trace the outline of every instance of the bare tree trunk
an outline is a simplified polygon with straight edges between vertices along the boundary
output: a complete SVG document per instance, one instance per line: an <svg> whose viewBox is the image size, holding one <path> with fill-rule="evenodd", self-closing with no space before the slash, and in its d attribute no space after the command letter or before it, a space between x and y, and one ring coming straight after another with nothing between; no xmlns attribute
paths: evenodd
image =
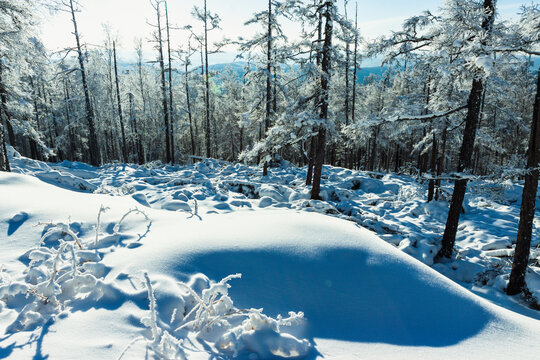
<svg viewBox="0 0 540 360"><path fill-rule="evenodd" d="M1 142L0 167L0 171L11 172L11 170L5 140L5 133L4 131L2 122L0 120L0 137ZM4 116L4 113L2 109L2 113Z"/></svg>
<svg viewBox="0 0 540 360"><path fill-rule="evenodd" d="M538 70L537 88L531 125L531 132L529 142L527 169L529 170L525 177L525 182L522 196L522 200L515 252L508 286L506 290L508 295L514 295L519 293L526 289L525 276L529 258L533 224L535 209L535 203L538 184L539 172L538 168L540 157L540 69Z"/></svg>
<svg viewBox="0 0 540 360"><path fill-rule="evenodd" d="M346 39L345 58L345 93L344 102L345 122L345 126L349 125L349 121L350 101L349 97L350 91L350 75L349 77L350 69L350 48L349 33L348 29L345 35ZM345 0L344 7L345 5L345 21L346 19L348 22L347 7L348 0Z"/></svg>
<svg viewBox="0 0 540 360"><path fill-rule="evenodd" d="M80 41L75 14L75 10L73 4L73 0L70 0L70 7L74 29L74 34L76 41L79 62L83 89L85 97L86 116L89 132L89 152L91 165L95 166L99 166L101 162L101 157L96 134L94 120L94 112L92 108L86 76L83 53L80 45Z"/></svg>
<svg viewBox="0 0 540 360"><path fill-rule="evenodd" d="M167 101L167 95L164 63L163 48L161 24L160 2L157 2L155 7L157 15L158 42L159 59L161 76L162 103L164 116L165 133L166 157L166 163L170 163L172 159L171 156L170 131L169 113Z"/></svg>
<svg viewBox="0 0 540 360"><path fill-rule="evenodd" d="M172 71L171 51L170 42L170 30L167 3L165 0L166 27L167 37L168 61L169 64L168 69L168 73L169 95L169 115L171 130L171 161L174 165L175 161L175 153L174 130L174 117L173 94Z"/></svg>
<svg viewBox="0 0 540 360"><path fill-rule="evenodd" d="M192 155L196 155L195 134L194 136L193 120L192 115L190 95L189 84L189 83L188 60L186 58L185 67L185 88L187 108L188 115L190 127L190 131L191 145Z"/></svg>
<svg viewBox="0 0 540 360"><path fill-rule="evenodd" d="M4 113L4 119L8 134L9 142L11 146L15 147L15 138L14 131L9 114L7 107L7 92L3 81L3 77L4 65L2 61L0 61L0 93L1 103L2 109Z"/></svg>
<svg viewBox="0 0 540 360"><path fill-rule="evenodd" d="M309 159L308 164L306 180L306 186L308 186L312 184L313 177L313 173L314 161L316 149L316 138L312 137L310 141Z"/></svg>
<svg viewBox="0 0 540 360"><path fill-rule="evenodd" d="M315 137L312 137L310 147L310 155L307 172L306 183L307 186L312 184L313 178L313 168L315 163L314 158L315 160L317 143ZM322 40L322 21L323 19L322 12L319 12L318 22L317 29L317 47ZM316 57L316 61L317 69L320 65L322 57L320 49L317 48ZM317 94L317 98L320 96ZM321 7L322 5L322 0L321 1Z"/></svg>
<svg viewBox="0 0 540 360"><path fill-rule="evenodd" d="M137 119L134 108L134 104L133 100L134 96L132 93L129 93L130 113L130 117L133 124L133 129L135 137L135 142L136 142L135 146L137 151L137 154L138 164L141 165L144 163L144 150L142 144L142 140L138 130L137 123Z"/></svg>
<svg viewBox="0 0 540 360"><path fill-rule="evenodd" d="M71 120L71 107L70 105L71 101L70 96L68 79L66 78L64 83L65 107L65 111L68 128L69 140L69 161L75 161L75 152L76 152L75 148L74 131L72 127Z"/></svg>
<svg viewBox="0 0 540 360"><path fill-rule="evenodd" d="M355 116L356 94L357 82L358 60L358 35L356 32L355 35L354 54L353 57L354 64L353 73L353 79L352 100L351 119L354 124L355 120ZM358 31L358 5L356 2L355 21L355 30Z"/></svg>
<svg viewBox="0 0 540 360"><path fill-rule="evenodd" d="M438 179L437 178L436 185L435 200L438 200L441 190L441 182L440 177L443 173L444 169L446 154L447 131L447 120L445 117L444 122L444 127L442 135L442 142L440 155L438 159L437 171L437 175Z"/></svg>
<svg viewBox="0 0 540 360"><path fill-rule="evenodd" d="M115 42L113 40L114 71L115 73L116 91L118 107L118 112L121 129L122 141L122 151L124 164L128 162L127 147L126 142L125 129L122 110L121 102L121 98L119 84L119 80L117 62L117 58Z"/></svg>
<svg viewBox="0 0 540 360"><path fill-rule="evenodd" d="M272 0L268 0L268 13L267 46L267 59L266 94L266 104L265 125L265 129L264 134L265 138L270 126L270 121L272 110L272 78L271 80L272 72L271 74L272 68ZM265 159L263 167L263 176L268 175L268 163Z"/></svg>
<svg viewBox="0 0 540 360"><path fill-rule="evenodd" d="M204 50L205 88L205 127L206 135L205 133L206 147L206 155L209 159L211 156L211 147L210 112L210 85L209 81L208 60L208 21L207 2L208 1L204 0Z"/></svg>
<svg viewBox="0 0 540 360"><path fill-rule="evenodd" d="M431 162L430 164L432 177L436 177L436 167L437 153L438 151L437 146L437 142L435 132L433 134L432 149ZM434 178L429 180L428 191L428 197L427 202L431 202L432 201L434 197L435 187L435 182Z"/></svg>
<svg viewBox="0 0 540 360"><path fill-rule="evenodd" d="M373 130L372 145L369 160L368 166L368 170L370 171L374 171L375 169L375 163L377 151L377 139L379 132L379 126L378 126Z"/></svg>
<svg viewBox="0 0 540 360"><path fill-rule="evenodd" d="M466 170L470 169L471 165L477 126L479 120L482 97L484 89L484 80L478 69L474 77L471 90L468 101L468 109L462 143L460 151L458 166L457 171L461 173ZM454 189L442 242L442 247L436 256L436 261L443 257L449 258L452 256L459 219L466 190L468 179L460 179L455 181ZM489 34L491 33L495 15L495 9L494 0L484 0L483 6L485 15L481 28Z"/></svg>
<svg viewBox="0 0 540 360"><path fill-rule="evenodd" d="M325 21L324 42L322 51L321 70L321 90L319 104L320 113L319 118L328 122L329 93L328 93L330 81L332 43L334 8L334 0L327 0L325 4L325 14L324 12ZM311 194L311 199L320 199L320 186L322 171L322 166L324 161L326 140L326 128L321 126L317 138L317 147L315 159L314 169L313 184Z"/></svg>

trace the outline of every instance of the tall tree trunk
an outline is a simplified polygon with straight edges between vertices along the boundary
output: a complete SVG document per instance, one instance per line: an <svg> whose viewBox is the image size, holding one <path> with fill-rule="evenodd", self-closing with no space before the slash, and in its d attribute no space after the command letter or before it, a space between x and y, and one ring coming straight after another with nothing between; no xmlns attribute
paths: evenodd
<svg viewBox="0 0 540 360"><path fill-rule="evenodd" d="M539 174L540 145L540 69L539 67L537 83L537 88L531 125L531 132L529 142L527 169L529 170L525 177L525 182L522 196L522 200L515 252L508 286L506 291L508 295L515 295L526 289L525 276L529 258L533 224L535 209L535 203L537 191Z"/></svg>
<svg viewBox="0 0 540 360"><path fill-rule="evenodd" d="M166 158L166 163L170 163L172 159L171 155L170 132L169 112L168 108L167 99L167 92L165 76L165 72L163 50L162 34L161 27L161 23L160 2L157 2L156 5L157 20L158 38L158 42L159 60L161 77L162 102L164 117L165 132Z"/></svg>
<svg viewBox="0 0 540 360"><path fill-rule="evenodd" d="M70 7L74 29L74 34L76 41L79 63L85 100L86 116L89 132L89 152L91 165L95 166L99 166L101 162L101 156L98 144L94 121L94 112L91 103L84 62L84 56L81 48L80 41L73 3L73 0L70 0Z"/></svg>
<svg viewBox="0 0 540 360"><path fill-rule="evenodd" d="M468 101L468 109L462 143L460 151L457 172L461 173L466 170L470 170L477 127L480 115L481 102L484 89L484 80L480 70L476 70L471 89ZM455 181L454 189L442 242L442 246L435 259L438 260L443 257L448 258L452 257L459 219L467 186L468 179L460 179ZM484 0L483 5L485 16L482 22L482 29L490 36L495 18L495 7L494 0Z"/></svg>
<svg viewBox="0 0 540 360"><path fill-rule="evenodd" d="M436 171L437 153L438 151L437 146L437 142L435 132L433 134L432 147L431 162L430 164L432 177L436 177ZM433 178L429 180L428 191L428 195L427 202L431 202L432 201L434 197L435 187L435 181Z"/></svg>
<svg viewBox="0 0 540 360"><path fill-rule="evenodd" d="M325 122L329 121L328 120L329 94L329 88L331 73L331 63L332 41L333 30L334 6L334 0L327 0L325 4L325 21L324 42L322 51L321 70L321 88L319 104L320 113L319 118ZM314 168L313 184L311 194L311 199L320 199L320 186L322 170L322 166L324 161L326 140L326 129L323 124L320 128L317 137L317 147Z"/></svg>
<svg viewBox="0 0 540 360"><path fill-rule="evenodd" d="M372 144L369 157L368 168L369 171L374 171L375 169L375 163L377 152L377 139L379 132L379 126L377 126L374 130L373 128Z"/></svg>
<svg viewBox="0 0 540 360"><path fill-rule="evenodd" d="M74 131L71 122L71 105L70 107L71 101L70 96L68 79L66 78L64 82L65 108L66 119L68 127L69 141L69 161L75 161L75 152L76 152L75 148Z"/></svg>
<svg viewBox="0 0 540 360"><path fill-rule="evenodd" d="M188 59L186 59L185 66L185 86L186 100L188 116L190 127L191 150L192 155L196 155L195 134L194 135L193 120L191 106L190 92L189 87L189 80L188 63L189 65Z"/></svg>
<svg viewBox="0 0 540 360"><path fill-rule="evenodd" d="M353 62L353 80L352 99L351 120L353 124L355 121L355 114L356 96L357 82L358 60L358 32L357 34L358 28L358 5L356 2L355 21L355 32L356 30L355 37L354 49Z"/></svg>
<svg viewBox="0 0 540 360"><path fill-rule="evenodd" d="M313 176L313 169L315 162L317 143L316 137L312 137L310 147L310 155L307 172L306 181L307 186L312 184ZM318 47L322 40L322 33L323 15L321 10L319 13L317 29L317 41L316 43ZM320 66L322 58L321 54L321 50L317 47L316 56L316 62L317 68ZM318 94L316 94L316 98L319 98L321 96ZM321 0L321 7L322 5L322 0Z"/></svg>
<svg viewBox="0 0 540 360"><path fill-rule="evenodd" d="M447 129L448 125L446 117L444 120L444 127L442 135L442 142L440 154L438 159L437 170L437 178L436 185L435 200L438 200L441 190L441 180L440 178L444 170L445 161L446 155Z"/></svg>
<svg viewBox="0 0 540 360"><path fill-rule="evenodd" d="M0 152L0 171L11 172L11 171L7 149L5 141L5 133L4 131L2 122L0 120L0 147L1 145ZM2 115L5 115L3 109L2 111Z"/></svg>
<svg viewBox="0 0 540 360"><path fill-rule="evenodd" d="M122 142L122 150L124 164L128 162L127 147L126 142L125 129L122 110L121 101L120 89L119 84L119 80L117 62L117 56L115 43L113 40L113 45L114 67L115 76L116 90L118 110L118 114L121 128Z"/></svg>
<svg viewBox="0 0 540 360"><path fill-rule="evenodd" d="M171 49L170 42L170 32L168 12L167 2L165 0L166 27L167 39L168 61L169 64L168 69L169 108L169 115L171 130L171 161L174 165L175 161L175 153L174 130L174 115L175 115L173 103L173 94L172 71Z"/></svg>
<svg viewBox="0 0 540 360"><path fill-rule="evenodd" d="M345 122L345 126L349 125L350 97L349 99L350 89L350 75L349 77L350 69L350 50L349 31L347 30L345 35L346 39L345 58L345 93L344 102ZM345 0L344 7L345 5L345 20L348 21L347 8L347 0Z"/></svg>
<svg viewBox="0 0 540 360"><path fill-rule="evenodd" d="M308 186L312 184L313 177L313 173L314 161L316 149L316 138L312 137L310 141L309 159L308 164L306 180L306 186Z"/></svg>
<svg viewBox="0 0 540 360"><path fill-rule="evenodd" d="M11 146L15 147L15 138L14 131L9 114L7 107L7 93L3 79L4 64L3 61L0 61L0 93L1 103L2 109L4 113L4 119L5 123L8 133L8 139Z"/></svg>
<svg viewBox="0 0 540 360"><path fill-rule="evenodd" d="M208 60L208 23L207 2L208 1L204 0L204 53L205 85L205 127L206 135L205 133L206 147L206 157L211 158L211 145L210 112L210 85L209 81Z"/></svg>
<svg viewBox="0 0 540 360"><path fill-rule="evenodd" d="M267 59L266 94L266 108L264 134L265 138L270 127L272 108L272 45L272 0L268 0L268 12L267 14L268 18L267 41ZM268 175L268 163L265 159L263 167L263 176Z"/></svg>
<svg viewBox="0 0 540 360"><path fill-rule="evenodd" d="M137 125L137 118L134 107L134 100L133 102L134 95L131 93L129 93L130 113L130 117L133 125L132 125L135 137L135 143L136 141L135 148L136 146L138 164L141 165L144 163L144 150L142 145L142 141Z"/></svg>

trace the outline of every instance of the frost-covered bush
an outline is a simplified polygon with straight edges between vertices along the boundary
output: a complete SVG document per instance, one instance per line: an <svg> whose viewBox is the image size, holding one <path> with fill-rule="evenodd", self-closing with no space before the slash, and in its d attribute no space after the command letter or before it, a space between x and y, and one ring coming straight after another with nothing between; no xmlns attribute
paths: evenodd
<svg viewBox="0 0 540 360"><path fill-rule="evenodd" d="M20 279L13 280L7 276L3 277L0 283L0 299L1 307L6 307L18 311L18 315L15 321L8 327L7 332L13 332L31 330L43 325L51 318L80 301L90 300L96 302L112 291L113 285L104 283L103 279L108 271L105 265L101 263L101 257L98 250L108 244L99 240L100 233L101 215L108 209L102 206L99 210L94 240L84 242L72 227L73 224L56 223L40 224L45 226L44 233L38 243L37 247L26 252L20 259L28 264ZM136 213L142 214L149 221L148 216L136 208L126 213L114 227L114 236L120 229L121 222L129 215ZM88 249L89 245L93 247L92 251Z"/></svg>
<svg viewBox="0 0 540 360"><path fill-rule="evenodd" d="M183 349L184 339L189 338L194 338L207 344L211 344L216 352L235 357L245 355L255 359L294 358L302 357L308 354L311 348L311 344L308 340L296 338L291 332L301 329L304 324L304 318L303 313L290 312L288 317L284 318L280 316L274 319L263 314L261 309L247 309L243 310L236 308L228 293L230 286L229 281L241 278L241 274L230 275L218 282L205 281L204 277L195 277L195 281L188 284L179 282L178 287L188 293L183 293L180 303L184 305L184 309L175 309L172 315L171 324L177 317L181 317L178 327L169 331L160 325L156 296L149 278L145 273L145 281L148 292L149 304L149 316L142 319L142 323L150 329L151 339L147 339L147 346L160 358L184 358L185 354ZM124 357L133 343L144 338L136 338L124 351L120 357Z"/></svg>

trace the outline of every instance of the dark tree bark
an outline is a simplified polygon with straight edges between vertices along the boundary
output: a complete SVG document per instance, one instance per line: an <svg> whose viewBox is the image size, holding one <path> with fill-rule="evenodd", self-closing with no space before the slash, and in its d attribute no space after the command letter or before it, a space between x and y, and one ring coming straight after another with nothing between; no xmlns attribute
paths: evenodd
<svg viewBox="0 0 540 360"><path fill-rule="evenodd" d="M349 125L350 105L350 64L350 50L349 31L347 30L345 35L346 39L345 58L345 92L344 103L345 121L345 125ZM345 1L345 19L348 20L347 9L347 1Z"/></svg>
<svg viewBox="0 0 540 360"><path fill-rule="evenodd" d="M8 140L11 146L15 147L15 138L14 131L9 114L7 107L7 91L5 85L3 81L3 77L4 65L2 61L0 61L0 95L2 110L4 114L4 119L8 134Z"/></svg>
<svg viewBox="0 0 540 360"><path fill-rule="evenodd" d="M122 150L124 164L128 162L127 148L126 141L124 121L123 117L120 92L119 81L117 62L117 58L115 42L113 40L113 46L114 68L115 75L116 91L117 98L118 114L121 128L122 142Z"/></svg>
<svg viewBox="0 0 540 360"><path fill-rule="evenodd" d="M380 126L377 126L377 127L373 129L372 142L372 144L369 157L368 168L369 171L374 171L375 169L375 163L377 152L377 139L379 132Z"/></svg>
<svg viewBox="0 0 540 360"><path fill-rule="evenodd" d="M185 89L187 109L188 116L190 128L190 133L191 145L192 155L196 155L196 151L195 136L194 132L192 112L191 108L191 104L189 84L189 75L188 68L189 62L186 58L185 67Z"/></svg>
<svg viewBox="0 0 540 360"><path fill-rule="evenodd" d="M272 72L272 7L272 0L268 0L268 18L267 41L267 59L266 94L266 105L265 124L265 128L264 135L265 137L271 125L272 103L272 78L271 80ZM268 175L268 163L265 159L263 167L263 176Z"/></svg>
<svg viewBox="0 0 540 360"><path fill-rule="evenodd" d="M74 35L76 40L77 50L83 89L85 98L86 117L89 131L89 150L90 164L94 166L99 166L101 162L101 156L96 134L94 120L94 112L91 103L84 62L84 56L81 48L80 41L73 2L73 0L70 0L70 9L72 17L72 21L74 26Z"/></svg>
<svg viewBox="0 0 540 360"><path fill-rule="evenodd" d="M525 177L525 182L522 196L522 200L515 252L508 286L506 290L508 295L514 295L519 293L526 289L525 276L529 258L533 224L535 209L535 203L537 191L539 174L540 146L540 68L538 72L537 88L531 125L531 132L529 142L527 168L529 171Z"/></svg>
<svg viewBox="0 0 540 360"><path fill-rule="evenodd" d="M134 96L132 93L129 93L130 112L130 116L132 123L133 131L135 136L135 140L136 144L135 145L137 153L137 159L140 166L144 163L144 151L142 143L141 135L139 133L137 125L137 117L134 108L134 104L133 100Z"/></svg>
<svg viewBox="0 0 540 360"><path fill-rule="evenodd" d="M355 37L354 49L353 62L353 80L352 99L351 120L354 124L355 120L355 114L356 96L357 82L358 60L358 32L357 34L358 28L358 5L356 2L355 13L355 32L356 30Z"/></svg>
<svg viewBox="0 0 540 360"><path fill-rule="evenodd" d="M308 165L306 180L306 185L308 186L312 184L313 178L313 169L314 167L317 148L317 141L315 137L311 137L310 149L309 153L310 155ZM316 43L318 47L322 40L322 34L323 16L322 11L319 11L318 21L317 28L317 39ZM316 62L317 68L320 66L322 58L321 50L317 47L316 56ZM318 93L315 98L319 98L320 96ZM320 3L322 7L322 0Z"/></svg>
<svg viewBox="0 0 540 360"><path fill-rule="evenodd" d="M0 171L11 172L11 170L5 140L5 133L2 125L0 121L0 136L1 140L0 163ZM2 110L2 114L4 115L4 113Z"/></svg>
<svg viewBox="0 0 540 360"><path fill-rule="evenodd" d="M73 128L71 124L71 102L69 88L69 80L66 78L64 82L65 109L66 119L68 128L69 140L69 161L75 161L75 152L76 154L75 145L75 137Z"/></svg>
<svg viewBox="0 0 540 360"><path fill-rule="evenodd" d="M432 177L436 176L437 151L438 152L437 146L437 142L435 133L433 133L432 148L431 160L430 164ZM431 202L434 198L435 188L435 182L434 178L429 180L428 191L428 195L427 202Z"/></svg>
<svg viewBox="0 0 540 360"><path fill-rule="evenodd" d="M204 65L205 95L205 129L206 151L206 157L211 158L211 143L210 114L210 85L209 81L208 60L208 21L207 2L208 1L204 0Z"/></svg>
<svg viewBox="0 0 540 360"><path fill-rule="evenodd" d="M324 5L325 9L324 13L325 21L324 42L322 51L321 70L321 86L319 104L319 118L325 121L328 119L329 93L328 93L330 81L332 43L334 12L334 0L328 0ZM322 166L324 161L326 140L326 128L322 125L317 136L317 148L315 154L315 160L313 176L313 182L311 194L311 199L320 199L320 186L322 170Z"/></svg>
<svg viewBox="0 0 540 360"><path fill-rule="evenodd" d="M175 115L173 103L173 94L172 71L171 49L170 42L170 32L168 12L167 2L165 0L166 29L167 37L168 64L168 74L169 106L169 117L170 121L171 143L171 161L174 165L175 161L175 153L174 130L174 115Z"/></svg>
<svg viewBox="0 0 540 360"><path fill-rule="evenodd" d="M165 136L165 143L166 147L165 151L166 159L166 163L170 163L172 159L171 155L170 132L169 112L168 108L167 97L167 90L165 76L165 72L163 50L163 46L161 25L161 21L160 2L158 1L155 6L157 17L158 50L160 68L162 97L162 103L164 116Z"/></svg>
<svg viewBox="0 0 540 360"><path fill-rule="evenodd" d="M306 180L306 186L312 185L313 175L314 160L316 149L316 138L312 137L310 141L309 159L308 164Z"/></svg>
<svg viewBox="0 0 540 360"><path fill-rule="evenodd" d="M484 88L484 80L479 70L476 70L468 100L468 110L465 122L465 126L462 143L460 151L457 172L461 173L466 170L469 170L472 164L472 158L477 127L479 119ZM468 179L460 179L455 181L454 189L442 242L442 246L440 250L436 255L435 260L439 260L443 257L448 258L452 257L459 219L467 186ZM495 17L495 7L494 0L484 0L483 5L485 16L482 22L482 29L489 35L491 33Z"/></svg>

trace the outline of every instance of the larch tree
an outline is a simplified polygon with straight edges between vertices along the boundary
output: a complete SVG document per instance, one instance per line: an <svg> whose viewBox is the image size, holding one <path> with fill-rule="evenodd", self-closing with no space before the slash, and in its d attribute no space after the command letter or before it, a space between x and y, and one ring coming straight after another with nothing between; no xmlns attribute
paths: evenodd
<svg viewBox="0 0 540 360"><path fill-rule="evenodd" d="M336 11L335 0L324 1L322 5L323 16L325 20L324 37L322 51L320 83L319 106L319 117L321 124L318 131L316 149L314 160L313 181L311 195L311 199L320 199L320 187L322 170L325 154L327 124L329 115L329 92L331 76L333 24Z"/></svg>
<svg viewBox="0 0 540 360"><path fill-rule="evenodd" d="M170 139L171 147L171 161L174 165L175 159L175 137L174 133L175 115L176 114L173 99L173 84L172 75L173 67L171 53L171 47L170 30L168 10L167 1L165 1L165 11L166 29L167 43L168 65L167 74L168 72L168 82L169 104L168 108L169 114L170 125L171 141Z"/></svg>
<svg viewBox="0 0 540 360"><path fill-rule="evenodd" d="M117 99L118 113L121 130L122 142L122 150L123 160L126 164L128 161L128 152L126 140L126 134L122 109L122 103L120 91L120 82L118 72L116 44L114 41L113 43L114 70L115 76L116 91Z"/></svg>
<svg viewBox="0 0 540 360"><path fill-rule="evenodd" d="M161 21L162 21L161 8L161 4L164 0L151 0L151 3L156 12L157 21L156 30L156 41L157 43L156 48L158 52L158 59L160 70L161 85L162 99L163 119L165 131L165 159L168 164L172 161L171 139L170 122L169 114L170 115L167 92L166 74L163 51L163 41Z"/></svg>
<svg viewBox="0 0 540 360"><path fill-rule="evenodd" d="M537 72L536 96L533 107L527 156L527 162L525 178L517 236L516 244L511 273L506 291L509 296L528 291L525 279L529 258L538 184L540 160L540 67ZM498 48L504 52L523 52L530 55L540 55L540 7L536 6L523 7L521 18L513 33L517 39L509 39Z"/></svg>
<svg viewBox="0 0 540 360"><path fill-rule="evenodd" d="M482 96L485 84L484 75L479 67L475 72L467 104L467 113L465 121L465 126L462 143L459 155L459 160L457 169L458 173L470 170L476 132L481 112ZM444 233L442 240L442 246L436 258L449 258L452 256L459 219L461 213L468 180L464 178L456 180ZM487 46L492 32L496 13L495 6L496 0L484 0L483 5L483 15L481 25L481 31L477 36L481 37L480 44L483 47ZM485 54L481 54L483 60L490 55Z"/></svg>
<svg viewBox="0 0 540 360"><path fill-rule="evenodd" d="M512 268L508 285L506 291L508 295L514 295L526 290L525 276L529 258L532 234L539 174L540 156L540 68L538 72L537 87L532 118L528 150L527 170L522 198L520 218L518 226L517 238Z"/></svg>
<svg viewBox="0 0 540 360"><path fill-rule="evenodd" d="M83 89L85 101L86 117L89 135L88 143L89 149L90 161L90 165L97 166L101 164L101 156L95 126L94 111L92 105L88 85L87 76L85 68L85 57L81 45L77 22L76 20L77 4L75 0L69 0L69 2L63 1L62 3L68 10L71 13L74 30L74 35L76 42L76 48L79 64L79 70L81 77L81 84Z"/></svg>
<svg viewBox="0 0 540 360"><path fill-rule="evenodd" d="M192 14L194 18L202 23L203 28L203 32L201 36L194 34L191 26L184 27L188 30L190 30L199 44L201 49L201 68L204 84L204 111L204 125L205 147L206 157L211 157L213 152L212 149L212 138L211 121L213 117L211 103L211 81L209 71L209 54L215 53L219 51L219 46L214 49L209 49L209 42L208 38L209 32L220 28L220 18L217 14L210 12L207 8L207 0L203 0L203 7L202 9L196 6L193 9Z"/></svg>

